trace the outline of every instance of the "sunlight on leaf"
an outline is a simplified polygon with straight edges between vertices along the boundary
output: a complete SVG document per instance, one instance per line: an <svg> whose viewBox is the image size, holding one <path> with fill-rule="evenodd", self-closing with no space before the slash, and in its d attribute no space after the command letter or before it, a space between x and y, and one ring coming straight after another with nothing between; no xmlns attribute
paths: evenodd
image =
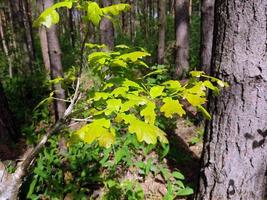
<svg viewBox="0 0 267 200"><path fill-rule="evenodd" d="M172 118L174 114L178 114L179 116L183 116L185 113L186 115L186 113L182 106L179 102L178 100L174 100L170 97L167 97L163 99L164 104L165 103L160 109L161 112L164 112L164 115L169 118Z"/></svg>

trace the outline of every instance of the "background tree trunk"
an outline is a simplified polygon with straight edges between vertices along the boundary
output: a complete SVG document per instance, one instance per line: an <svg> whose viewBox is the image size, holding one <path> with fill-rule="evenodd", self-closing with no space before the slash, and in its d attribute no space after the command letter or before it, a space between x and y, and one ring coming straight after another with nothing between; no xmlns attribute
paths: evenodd
<svg viewBox="0 0 267 200"><path fill-rule="evenodd" d="M50 29L46 28L48 46L49 58L50 62L51 78L54 79L63 77L63 72L61 60L61 52L59 42L57 35L56 25L52 25ZM58 83L53 85L55 93L54 97L58 99L56 99L54 105L55 105L55 109L56 119L61 118L63 115L66 108L66 105L64 101L61 101L65 99L65 92L60 82ZM45 4L49 7L53 4L53 0L45 0Z"/></svg>
<svg viewBox="0 0 267 200"><path fill-rule="evenodd" d="M50 75L50 62L48 49L48 45L46 29L44 26L40 26L39 29L40 44L41 46L42 55L45 68L47 74ZM47 6L45 5L44 4L43 0L38 0L37 3L40 14ZM49 75L48 78L50 79Z"/></svg>
<svg viewBox="0 0 267 200"><path fill-rule="evenodd" d="M100 40L101 44L105 44L106 45L112 50L114 47L114 28L112 23L110 19L104 17L101 21L100 24ZM103 7L110 6L112 4L111 0L102 0Z"/></svg>
<svg viewBox="0 0 267 200"><path fill-rule="evenodd" d="M258 0L242 1L238 0L226 1L217 0L216 2L214 38L214 43L212 65L217 68L212 69L212 75L222 79L230 84L230 87L224 90L219 97L212 97L209 104L212 120L207 124L202 161L202 168L200 178L199 192L196 199L214 200L217 199L234 199L263 200L265 193L267 157L267 146L266 142L267 132L267 57L266 47L267 39L267 32L266 15L267 1Z"/></svg>
<svg viewBox="0 0 267 200"><path fill-rule="evenodd" d="M175 63L176 67L175 74L176 77L180 77L185 75L189 68L189 0L175 0L175 22L176 42L176 52Z"/></svg>
<svg viewBox="0 0 267 200"><path fill-rule="evenodd" d="M164 0L159 0L159 35L158 52L158 59L157 57L158 64L162 64L164 63L165 49L165 42L166 24L166 1Z"/></svg>
<svg viewBox="0 0 267 200"><path fill-rule="evenodd" d="M214 17L214 6L215 0L202 0L201 5L201 41L200 60L200 65L203 71L208 74L210 73L212 49L213 37Z"/></svg>

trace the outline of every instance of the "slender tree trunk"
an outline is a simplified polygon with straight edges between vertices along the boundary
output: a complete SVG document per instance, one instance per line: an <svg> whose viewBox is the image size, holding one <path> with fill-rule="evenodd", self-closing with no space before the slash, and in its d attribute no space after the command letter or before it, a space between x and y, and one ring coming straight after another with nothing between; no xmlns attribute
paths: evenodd
<svg viewBox="0 0 267 200"><path fill-rule="evenodd" d="M11 158L12 154L12 145L14 145L14 143L18 141L19 135L12 115L10 110L9 109L7 100L4 92L1 83L0 84L0 132L0 160L12 159Z"/></svg>
<svg viewBox="0 0 267 200"><path fill-rule="evenodd" d="M165 49L165 42L166 24L166 0L159 0L159 32L158 55L158 59L157 57L158 64L162 64L164 63Z"/></svg>
<svg viewBox="0 0 267 200"><path fill-rule="evenodd" d="M51 78L54 79L63 77L63 70L61 60L61 52L58 38L57 33L56 26L52 24L51 28L47 29L46 28L49 57L50 62ZM55 108L56 119L58 119L62 117L66 108L66 105L64 101L61 101L65 99L65 92L60 82L58 83L53 85L55 93L54 97L58 99L56 99L54 104ZM45 0L45 7L49 7L53 4L53 0Z"/></svg>
<svg viewBox="0 0 267 200"><path fill-rule="evenodd" d="M135 23L136 19L136 2L134 0L130 0L131 9L130 14L130 36L132 44L134 45L136 36L136 23L135 25L136 21Z"/></svg>
<svg viewBox="0 0 267 200"><path fill-rule="evenodd" d="M175 66L176 64L175 76L178 77L185 76L189 68L189 0L175 0L175 20L176 40L176 49Z"/></svg>
<svg viewBox="0 0 267 200"><path fill-rule="evenodd" d="M74 28L73 15L73 9L69 9L68 12L69 16L68 18L69 24L70 36L71 40L71 44L74 49L75 45L75 32Z"/></svg>
<svg viewBox="0 0 267 200"><path fill-rule="evenodd" d="M200 60L200 65L203 71L208 74L210 73L212 49L213 37L214 17L214 6L215 0L202 0L201 5L201 41Z"/></svg>
<svg viewBox="0 0 267 200"><path fill-rule="evenodd" d="M196 199L203 200L230 199L234 200L238 199L251 200L263 200L266 190L267 144L266 138L267 134L267 54L266 48L267 40L267 31L266 16L267 0L256 0L244 1L236 0L226 1L216 0L215 11L214 43L211 74L229 83L230 87L225 89L219 97L211 97L209 107L212 119L207 125L204 143L204 152L203 152L199 191Z"/></svg>
<svg viewBox="0 0 267 200"><path fill-rule="evenodd" d="M2 41L2 45L4 53L7 59L8 65L9 77L12 78L13 76L13 72L12 59L10 54L9 51L6 40L4 33L4 31L2 19L2 13L0 10L0 40Z"/></svg>
<svg viewBox="0 0 267 200"><path fill-rule="evenodd" d="M39 32L40 42L42 54L44 64L46 72L49 75L50 73L50 61L49 57L48 44L47 37L46 28L42 26L39 27ZM45 8L45 6L43 0L38 0L37 2L39 9L40 14ZM48 76L49 80L51 78Z"/></svg>
<svg viewBox="0 0 267 200"><path fill-rule="evenodd" d="M31 8L28 2L28 0L21 0L21 10L23 18L23 22L25 30L26 37L26 41L28 52L29 58L29 62L31 66L32 69L34 64L35 58L35 48L33 35L32 20L31 12Z"/></svg>
<svg viewBox="0 0 267 200"><path fill-rule="evenodd" d="M105 44L106 45L112 50L114 47L114 28L112 23L110 19L103 17L100 23L100 40L101 44ZM102 0L103 7L110 6L112 4L111 0Z"/></svg>

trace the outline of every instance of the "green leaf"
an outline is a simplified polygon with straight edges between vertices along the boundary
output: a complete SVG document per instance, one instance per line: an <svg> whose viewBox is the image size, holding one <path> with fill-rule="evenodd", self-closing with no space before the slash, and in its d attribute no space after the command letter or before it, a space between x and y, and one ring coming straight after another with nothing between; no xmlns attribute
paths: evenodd
<svg viewBox="0 0 267 200"><path fill-rule="evenodd" d="M211 116L208 112L203 106L199 105L197 107L202 113L206 119L211 120Z"/></svg>
<svg viewBox="0 0 267 200"><path fill-rule="evenodd" d="M175 80L171 80L167 81L161 84L167 86L168 89L173 89L177 90L182 88L180 82Z"/></svg>
<svg viewBox="0 0 267 200"><path fill-rule="evenodd" d="M163 86L155 86L151 88L150 91L150 96L153 98L155 98L163 95L163 91L165 87Z"/></svg>
<svg viewBox="0 0 267 200"><path fill-rule="evenodd" d="M125 87L129 87L127 88L132 87L137 88L143 90L143 88L137 83L128 79L125 79L125 81L123 81L123 86Z"/></svg>
<svg viewBox="0 0 267 200"><path fill-rule="evenodd" d="M116 45L115 48L125 49L129 49L130 48L126 45L120 44L122 45Z"/></svg>
<svg viewBox="0 0 267 200"><path fill-rule="evenodd" d="M137 60L147 56L148 56L152 55L146 52L138 51L135 52L131 52L131 53L124 54L118 57L120 59L127 61L129 60L133 62L136 62Z"/></svg>
<svg viewBox="0 0 267 200"><path fill-rule="evenodd" d="M108 52L95 52L91 53L88 57L88 62L93 64L94 63L98 61L99 59L104 58L109 58L110 56Z"/></svg>
<svg viewBox="0 0 267 200"><path fill-rule="evenodd" d="M177 115L182 116L185 114L186 114L181 104L180 104L178 100L174 100L170 97L167 97L163 99L164 104L165 103L160 109L161 112L164 112L164 115L169 118L173 118L171 117L175 114L179 114Z"/></svg>
<svg viewBox="0 0 267 200"><path fill-rule="evenodd" d="M99 99L104 99L104 100L109 98L111 95L110 93L100 92L96 92L94 98L92 98L96 101L101 100Z"/></svg>
<svg viewBox="0 0 267 200"><path fill-rule="evenodd" d="M187 187L183 189L181 189L175 194L178 196L187 196L193 194L194 192L192 188Z"/></svg>
<svg viewBox="0 0 267 200"><path fill-rule="evenodd" d="M110 65L114 67L115 66L116 68L116 66L120 67L127 68L128 65L127 62L123 61L125 60L118 59L114 59L111 63Z"/></svg>
<svg viewBox="0 0 267 200"><path fill-rule="evenodd" d="M148 144L156 144L158 138L160 142L164 143L168 143L168 141L164 132L154 125L148 124L140 120L133 115L120 114L120 117L124 120L126 124L129 124L128 128L130 133L135 133L137 137L137 140L140 142L144 141L145 142Z"/></svg>
<svg viewBox="0 0 267 200"><path fill-rule="evenodd" d="M129 89L130 88L124 87L120 87L116 88L110 93L116 97L118 97L120 95L125 96L127 92Z"/></svg>
<svg viewBox="0 0 267 200"><path fill-rule="evenodd" d="M107 15L119 15L122 11L126 11L130 9L130 5L128 4L116 4L114 5L108 6L101 9L104 14Z"/></svg>
<svg viewBox="0 0 267 200"><path fill-rule="evenodd" d="M95 141L98 141L100 146L102 146L108 148L115 142L115 131L112 129L110 129L110 120L109 120L102 118L96 120L91 123L84 126L73 134L77 135L82 141L83 141L89 144L90 144Z"/></svg>
<svg viewBox="0 0 267 200"><path fill-rule="evenodd" d="M110 115L112 112L116 112L119 111L122 103L120 99L110 99L106 101L107 105L105 112L106 115Z"/></svg>
<svg viewBox="0 0 267 200"><path fill-rule="evenodd" d="M203 75L204 74L206 74L202 71L192 71L191 70L190 75L194 77L199 77Z"/></svg>
<svg viewBox="0 0 267 200"><path fill-rule="evenodd" d="M158 69L145 75L144 78L149 76L157 74L161 74L167 71L167 69Z"/></svg>
<svg viewBox="0 0 267 200"><path fill-rule="evenodd" d="M86 43L85 46L86 47L90 49L97 49L95 48L99 49L106 48L108 47L104 44L99 45L99 44L90 43Z"/></svg>
<svg viewBox="0 0 267 200"><path fill-rule="evenodd" d="M59 2L54 4L52 7L54 9L55 9L63 7L67 7L68 9L72 8L72 2L70 1L62 1L64 2Z"/></svg>
<svg viewBox="0 0 267 200"><path fill-rule="evenodd" d="M61 2L57 3L50 7L44 10L37 19L37 20L34 21L33 26L35 27L39 27L37 26L43 25L47 27L48 28L50 28L53 24L57 24L59 21L59 15L55 9L63 7L71 8L73 3L68 1L68 2L64 1L66 2Z"/></svg>
<svg viewBox="0 0 267 200"><path fill-rule="evenodd" d="M156 117L156 115L155 110L156 106L154 102L149 102L146 106L140 113L140 115L144 117L146 123L148 123L154 125Z"/></svg>
<svg viewBox="0 0 267 200"><path fill-rule="evenodd" d="M176 171L172 173L173 177L177 179L184 180L185 179L184 175L177 171Z"/></svg>
<svg viewBox="0 0 267 200"><path fill-rule="evenodd" d="M127 111L131 108L134 108L135 105L138 105L138 101L132 100L131 100L124 102L121 106L121 112L123 112Z"/></svg>
<svg viewBox="0 0 267 200"><path fill-rule="evenodd" d="M88 19L96 26L98 26L100 22L101 18L103 14L102 10L97 3L93 2L88 2L87 13Z"/></svg>
<svg viewBox="0 0 267 200"><path fill-rule="evenodd" d="M189 103L193 106L198 106L204 104L206 102L206 98L204 98L196 94L192 94L188 93L186 95L185 93L183 97L186 98Z"/></svg>

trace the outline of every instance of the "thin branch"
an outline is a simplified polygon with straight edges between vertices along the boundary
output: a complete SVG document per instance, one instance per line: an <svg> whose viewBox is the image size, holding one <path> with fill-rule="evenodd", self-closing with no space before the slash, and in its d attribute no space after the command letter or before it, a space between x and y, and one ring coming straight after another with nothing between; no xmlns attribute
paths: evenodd
<svg viewBox="0 0 267 200"><path fill-rule="evenodd" d="M32 165L32 164L37 156L40 152L48 140L51 135L58 132L64 124L72 112L73 109L75 104L79 99L79 92L80 80L78 77L75 92L70 104L66 110L62 118L58 120L54 126L49 130L47 132L42 138L36 146L26 155L24 155L25 159L20 163L19 163L15 173L7 175L10 177L5 180L1 180L5 182L5 184L0 184L0 199L17 199L20 187L23 181L23 177L26 176L27 172Z"/></svg>

